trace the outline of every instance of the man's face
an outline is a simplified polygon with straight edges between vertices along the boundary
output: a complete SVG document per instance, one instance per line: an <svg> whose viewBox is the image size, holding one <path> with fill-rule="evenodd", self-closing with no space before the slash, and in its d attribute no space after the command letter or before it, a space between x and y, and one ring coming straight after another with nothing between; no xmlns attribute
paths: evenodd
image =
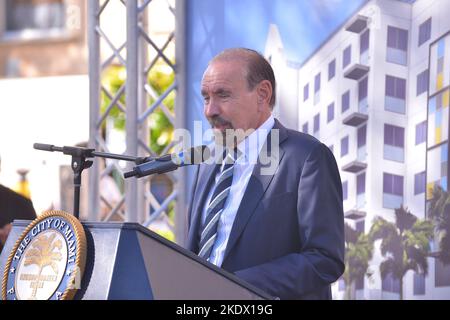
<svg viewBox="0 0 450 320"><path fill-rule="evenodd" d="M253 90L249 90L246 78L245 64L240 60L224 61L219 60L211 64L205 72L202 80L201 91L204 101L204 113L216 134L219 133L223 136L226 129L241 129L245 131L249 129L255 129L260 125L261 113L261 106L258 106L257 95L257 85Z"/></svg>

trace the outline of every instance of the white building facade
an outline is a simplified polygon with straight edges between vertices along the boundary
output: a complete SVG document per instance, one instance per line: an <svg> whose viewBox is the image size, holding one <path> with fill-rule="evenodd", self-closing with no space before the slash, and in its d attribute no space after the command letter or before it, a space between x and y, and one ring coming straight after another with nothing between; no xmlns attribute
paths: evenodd
<svg viewBox="0 0 450 320"><path fill-rule="evenodd" d="M437 183L447 189L450 58L450 0L424 0L410 1L388 0L370 0L312 54L300 68L296 68L298 91L297 98L298 130L315 136L333 151L339 167L343 185L345 218L347 223L360 231L368 232L375 217L380 216L389 221L395 222L394 209L403 205L419 218L426 218L426 191ZM428 275L424 277L409 270L403 279L403 299L450 299L450 266L445 266L434 258L428 258L429 266ZM372 276L356 282L356 299L398 299L400 295L399 281L390 277L381 280L379 266L383 259L377 247L368 269ZM333 285L333 296L339 299L344 298L344 284L342 280ZM273 55L275 50L270 49L270 36L266 48L266 56ZM284 109L293 108L285 103L278 106L282 117ZM272 61L282 58L282 52Z"/></svg>

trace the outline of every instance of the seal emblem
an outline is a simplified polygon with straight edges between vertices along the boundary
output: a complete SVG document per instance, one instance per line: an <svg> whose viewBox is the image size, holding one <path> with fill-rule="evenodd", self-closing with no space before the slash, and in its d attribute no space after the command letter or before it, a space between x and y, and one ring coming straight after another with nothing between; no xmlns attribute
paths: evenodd
<svg viewBox="0 0 450 320"><path fill-rule="evenodd" d="M47 211L31 222L16 242L8 258L5 268L2 285L2 299L7 300L49 300L72 299L80 285L86 261L86 237L81 223L73 216L63 211L52 211Z"/></svg>

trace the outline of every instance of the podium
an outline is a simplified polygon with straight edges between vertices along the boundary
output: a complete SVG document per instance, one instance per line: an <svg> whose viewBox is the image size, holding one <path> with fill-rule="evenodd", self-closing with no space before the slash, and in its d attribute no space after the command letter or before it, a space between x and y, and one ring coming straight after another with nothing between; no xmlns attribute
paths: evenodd
<svg viewBox="0 0 450 320"><path fill-rule="evenodd" d="M241 280L232 274L205 261L189 251L136 223L98 223L84 222L82 224L86 234L87 246L86 264L80 287L73 299L80 300L134 299L139 300L250 300L273 299L269 295L257 288ZM5 266L10 252L17 240L30 222L25 220L15 220L10 234L0 257L0 280L3 276Z"/></svg>

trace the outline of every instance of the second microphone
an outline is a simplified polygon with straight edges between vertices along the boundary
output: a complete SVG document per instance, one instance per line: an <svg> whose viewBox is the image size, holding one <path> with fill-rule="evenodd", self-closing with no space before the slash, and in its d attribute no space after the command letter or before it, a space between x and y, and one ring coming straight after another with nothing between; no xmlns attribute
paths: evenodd
<svg viewBox="0 0 450 320"><path fill-rule="evenodd" d="M182 166L199 164L209 159L210 155L209 148L205 145L194 147L180 153L168 154L159 158L141 164L133 168L133 170L124 174L124 177L127 178L135 176L139 178L140 177L147 176L153 174L159 174L172 171Z"/></svg>

